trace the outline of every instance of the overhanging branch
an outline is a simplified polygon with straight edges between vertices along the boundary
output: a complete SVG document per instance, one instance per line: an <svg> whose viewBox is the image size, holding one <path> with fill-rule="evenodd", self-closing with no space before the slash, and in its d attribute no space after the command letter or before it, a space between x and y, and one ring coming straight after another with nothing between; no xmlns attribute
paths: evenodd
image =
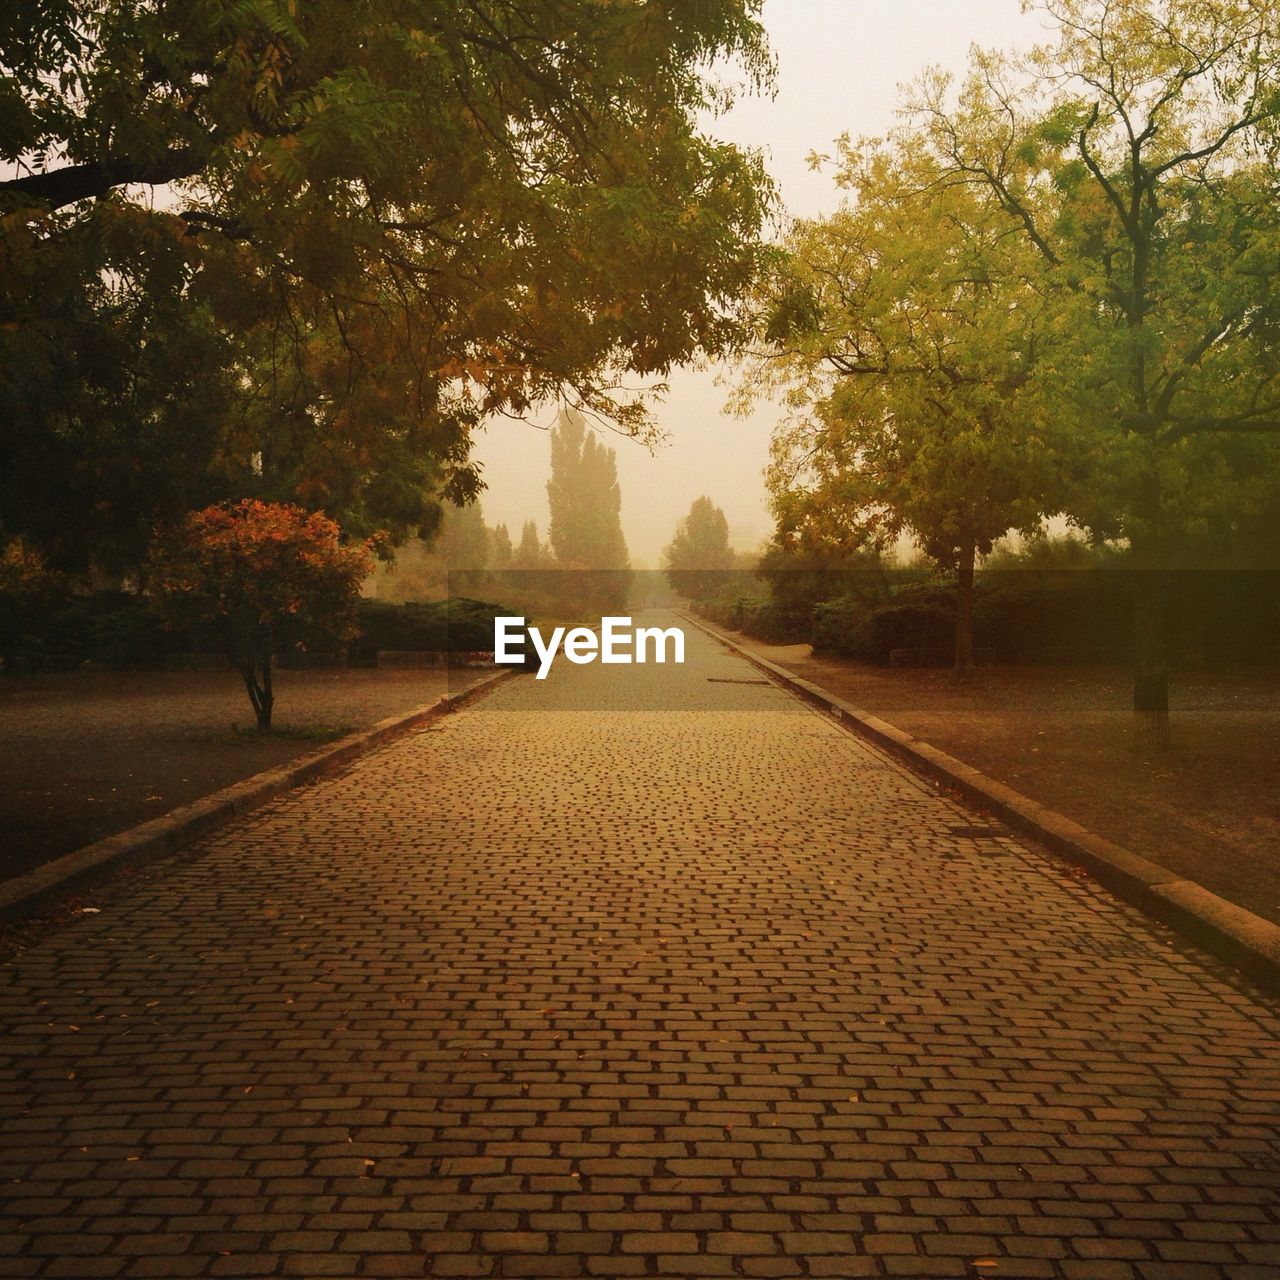
<svg viewBox="0 0 1280 1280"><path fill-rule="evenodd" d="M192 176L200 172L206 160L204 152L190 147L172 148L156 158L141 161L128 158L87 162L49 171L27 174L0 181L0 201L6 204L39 203L56 210L84 199L100 197L117 187L125 185L158 185Z"/></svg>
<svg viewBox="0 0 1280 1280"><path fill-rule="evenodd" d="M1162 443L1171 443L1188 436L1205 433L1268 434L1280 433L1280 418L1242 417L1221 419L1210 417L1183 420L1171 423L1169 428L1161 437Z"/></svg>

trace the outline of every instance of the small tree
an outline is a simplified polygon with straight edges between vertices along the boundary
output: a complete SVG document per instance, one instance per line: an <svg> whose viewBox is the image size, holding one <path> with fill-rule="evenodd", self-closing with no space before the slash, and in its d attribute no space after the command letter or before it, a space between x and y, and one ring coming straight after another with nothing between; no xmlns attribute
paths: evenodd
<svg viewBox="0 0 1280 1280"><path fill-rule="evenodd" d="M706 495L694 500L687 515L679 522L672 541L664 551L664 565L668 582L679 595L695 600L708 599L724 586L727 572L733 568L734 556L729 544L728 525L725 515Z"/></svg>
<svg viewBox="0 0 1280 1280"><path fill-rule="evenodd" d="M157 545L151 559L151 583L156 606L172 623L210 623L222 632L231 662L240 671L260 729L270 729L273 706L272 657L289 648L343 643L353 634L360 584L372 569L371 543L341 546L339 526L320 512L306 513L296 506L247 500L209 507L189 515L174 540Z"/></svg>
<svg viewBox="0 0 1280 1280"><path fill-rule="evenodd" d="M521 538L512 555L511 568L518 570L542 570L552 568L555 562L552 554L540 538L536 522L528 519L523 525Z"/></svg>
<svg viewBox="0 0 1280 1280"><path fill-rule="evenodd" d="M445 504L440 527L431 547L443 558L447 572L481 571L489 567L491 556L491 535L484 521L483 511L478 500L463 505Z"/></svg>
<svg viewBox="0 0 1280 1280"><path fill-rule="evenodd" d="M490 531L490 540L492 568L499 570L505 570L511 567L514 551L509 531L505 523L500 523Z"/></svg>
<svg viewBox="0 0 1280 1280"><path fill-rule="evenodd" d="M857 198L829 218L796 223L788 239L785 263L760 312L760 335L767 343L754 375L761 386L785 388L790 406L803 412L775 434L767 481L781 528L812 522L854 543L887 548L903 533L910 533L936 566L956 577L955 671L962 679L973 675L973 598L976 559L1011 528L1031 532L1065 503L1070 470L1062 432L1043 404L1036 373L1049 337L1034 283L1038 262L1031 248L1009 233L1007 219L962 184L943 182L947 172L911 135L898 134L885 143L839 141L839 179Z"/></svg>

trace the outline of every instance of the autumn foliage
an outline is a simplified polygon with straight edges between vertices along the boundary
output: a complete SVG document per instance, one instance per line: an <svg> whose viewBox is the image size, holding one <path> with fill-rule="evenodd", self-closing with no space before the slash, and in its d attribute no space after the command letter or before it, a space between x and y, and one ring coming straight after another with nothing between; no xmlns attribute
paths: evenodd
<svg viewBox="0 0 1280 1280"><path fill-rule="evenodd" d="M224 637L230 659L242 675L260 728L270 728L273 699L270 660L281 651L341 645L353 635L360 584L372 569L372 543L342 545L340 526L320 512L308 513L293 505L247 500L217 505L189 514L177 536L160 539L151 564L152 595L161 613L176 623L213 625Z"/></svg>

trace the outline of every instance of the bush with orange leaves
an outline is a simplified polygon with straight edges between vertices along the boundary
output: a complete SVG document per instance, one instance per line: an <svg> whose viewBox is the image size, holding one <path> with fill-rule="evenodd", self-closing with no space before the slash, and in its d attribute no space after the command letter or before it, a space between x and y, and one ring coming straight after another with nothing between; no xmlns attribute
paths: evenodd
<svg viewBox="0 0 1280 1280"><path fill-rule="evenodd" d="M272 657L287 650L341 645L352 637L361 582L372 570L374 540L343 546L340 527L321 512L308 513L296 506L246 499L193 511L176 533L161 536L150 561L150 591L160 613L175 624L210 623L223 635L232 664L241 672L260 729L270 729L273 704Z"/></svg>

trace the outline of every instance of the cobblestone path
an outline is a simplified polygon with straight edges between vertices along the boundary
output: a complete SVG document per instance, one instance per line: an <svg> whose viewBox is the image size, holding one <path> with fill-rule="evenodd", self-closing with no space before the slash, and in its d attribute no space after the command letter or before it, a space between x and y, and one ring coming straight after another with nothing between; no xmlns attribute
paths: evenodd
<svg viewBox="0 0 1280 1280"><path fill-rule="evenodd" d="M546 684L523 676L448 721L373 753L342 775L293 793L33 947L0 973L3 1121L0 1276L928 1276L1275 1280L1280 1262L1277 1013L1262 998L1098 890L961 810L692 631L685 667L557 667Z"/></svg>

